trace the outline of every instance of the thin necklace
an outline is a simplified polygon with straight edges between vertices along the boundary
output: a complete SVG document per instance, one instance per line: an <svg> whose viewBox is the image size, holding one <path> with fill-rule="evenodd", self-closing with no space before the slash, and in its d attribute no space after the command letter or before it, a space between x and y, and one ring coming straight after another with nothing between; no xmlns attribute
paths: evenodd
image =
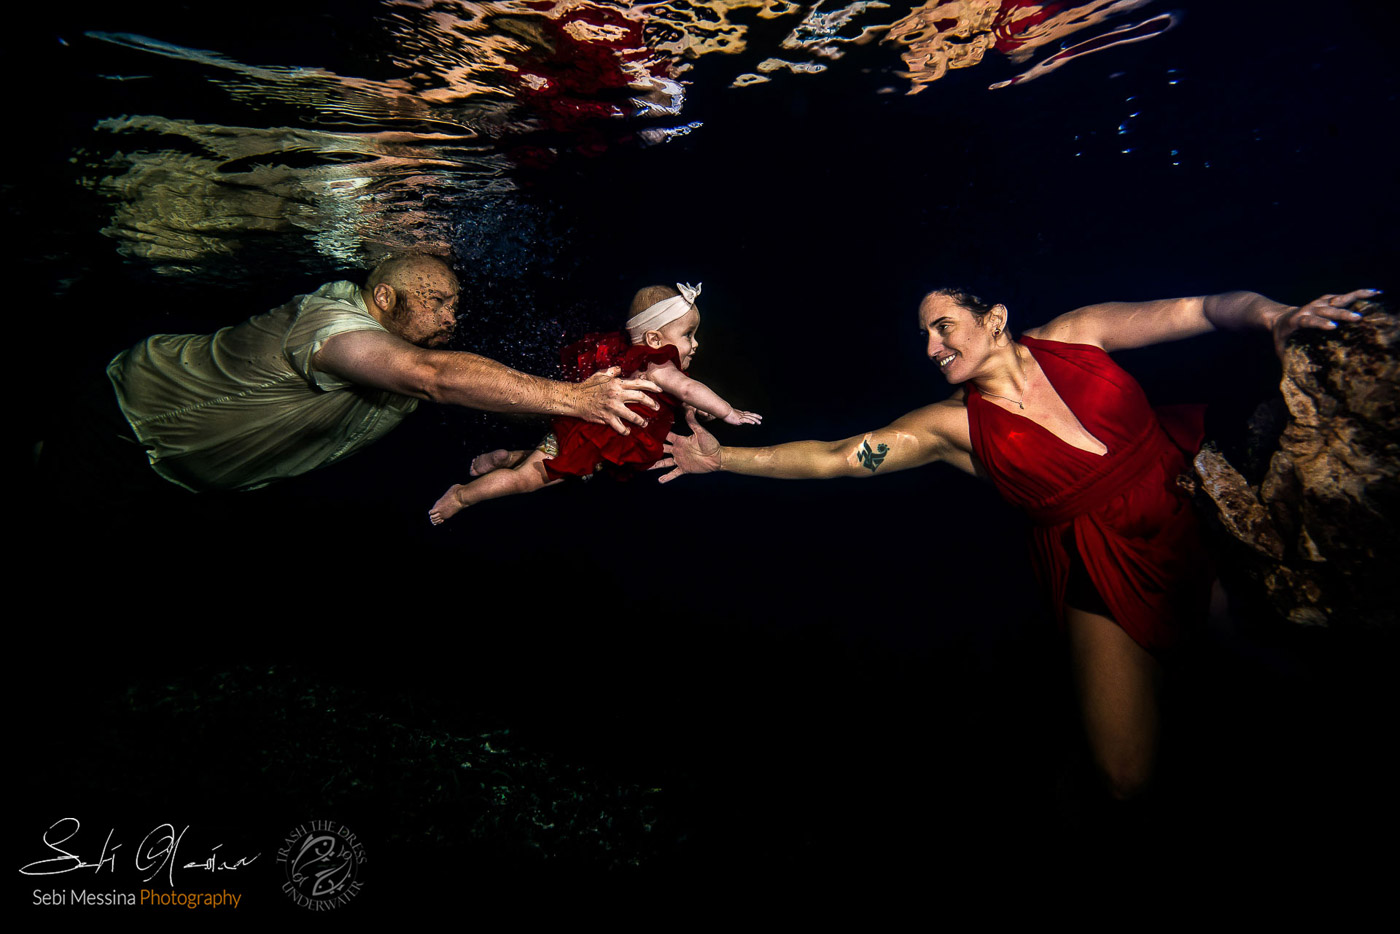
<svg viewBox="0 0 1400 934"><path fill-rule="evenodd" d="M989 392L979 388L979 392L985 396L990 396L1003 399L1017 404L1020 409L1024 410L1025 407L1023 402L1009 397Z"/></svg>
<svg viewBox="0 0 1400 934"><path fill-rule="evenodd" d="M1000 395L994 392L989 392L977 385L977 391L986 396L990 396L994 399L1004 399L1008 402L1015 402L1021 409L1024 413L1026 409L1026 403L1021 400L1026 398L1025 390L1021 392L1021 399L1013 399L1009 396ZM1015 358L1021 358L1021 354L1017 353Z"/></svg>
<svg viewBox="0 0 1400 934"><path fill-rule="evenodd" d="M982 395L989 396L1006 400L1015 404L1024 412L1025 407L1023 401L1002 395L989 392L977 386L979 391ZM1015 353L1014 344L1013 345L1013 353ZM1019 361L1019 353L1016 354ZM1023 397L1024 399L1024 390Z"/></svg>

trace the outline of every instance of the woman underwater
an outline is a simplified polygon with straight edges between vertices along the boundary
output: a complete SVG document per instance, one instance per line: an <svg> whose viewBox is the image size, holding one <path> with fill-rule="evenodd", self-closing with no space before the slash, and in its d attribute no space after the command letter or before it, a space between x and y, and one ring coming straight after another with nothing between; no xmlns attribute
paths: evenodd
<svg viewBox="0 0 1400 934"><path fill-rule="evenodd" d="M1212 576L1187 494L1175 483L1201 442L1201 409L1153 411L1137 383L1107 356L1111 352L1183 339L1217 330L1267 330L1280 354L1288 336L1301 327L1328 329L1361 317L1347 306L1375 290L1323 296L1303 306L1287 306L1249 292L1135 303L1106 303L1077 308L1014 340L1007 330L1008 309L959 290L932 291L920 304L918 318L929 356L949 383L963 387L950 398L909 413L882 429L834 442L803 441L758 448L723 447L688 414L692 436L668 436L665 482L684 474L719 471L775 478L865 477L942 462L990 479L1004 498L1032 519L1035 567L1068 634L1080 707L1092 755L1114 798L1126 799L1143 790L1152 774L1157 738L1157 657L1170 647L1182 626L1206 614Z"/></svg>

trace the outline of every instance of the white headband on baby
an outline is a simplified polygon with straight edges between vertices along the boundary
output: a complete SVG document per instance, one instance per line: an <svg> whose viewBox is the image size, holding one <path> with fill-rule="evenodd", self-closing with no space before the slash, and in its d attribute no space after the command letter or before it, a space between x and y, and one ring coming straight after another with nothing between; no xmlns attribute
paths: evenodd
<svg viewBox="0 0 1400 934"><path fill-rule="evenodd" d="M626 326L633 343L640 343L646 331L656 330L685 315L694 307L695 301L701 291L703 283L693 286L677 282L676 287L681 294L665 299L650 306L627 321Z"/></svg>

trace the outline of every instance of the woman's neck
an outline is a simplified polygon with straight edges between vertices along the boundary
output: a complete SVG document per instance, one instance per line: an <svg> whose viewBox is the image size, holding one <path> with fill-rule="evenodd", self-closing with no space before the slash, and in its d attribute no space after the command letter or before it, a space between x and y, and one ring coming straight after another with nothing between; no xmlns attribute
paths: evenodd
<svg viewBox="0 0 1400 934"><path fill-rule="evenodd" d="M989 359L986 373L971 380L981 394L1005 398L1022 404L1029 384L1031 371L1026 358L1029 352L1020 344L1012 340L1006 347L997 349Z"/></svg>

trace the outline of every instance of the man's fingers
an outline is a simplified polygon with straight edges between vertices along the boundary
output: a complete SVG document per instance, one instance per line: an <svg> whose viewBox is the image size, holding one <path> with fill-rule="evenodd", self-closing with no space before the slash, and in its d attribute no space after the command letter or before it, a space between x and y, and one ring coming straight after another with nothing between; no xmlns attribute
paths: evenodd
<svg viewBox="0 0 1400 934"><path fill-rule="evenodd" d="M686 419L693 432L699 431L700 427L696 418L696 412L695 407L687 406L686 413Z"/></svg>
<svg viewBox="0 0 1400 934"><path fill-rule="evenodd" d="M673 457L666 457L659 460L650 466L647 470L652 470L663 469L675 466Z"/></svg>
<svg viewBox="0 0 1400 934"><path fill-rule="evenodd" d="M646 417L629 409L624 406L620 406L614 410L617 416L633 424L641 426L645 426L648 421Z"/></svg>
<svg viewBox="0 0 1400 934"><path fill-rule="evenodd" d="M659 393L663 391L658 385L649 380L643 379L620 379L617 384L626 390L642 390ZM614 367L613 374L619 371Z"/></svg>
<svg viewBox="0 0 1400 934"><path fill-rule="evenodd" d="M664 484L684 475L684 473L679 467L658 478L658 482Z"/></svg>
<svg viewBox="0 0 1400 934"><path fill-rule="evenodd" d="M659 403L651 397L640 391L624 391L619 395L624 404L631 403L637 403L644 404L655 410L659 409Z"/></svg>

